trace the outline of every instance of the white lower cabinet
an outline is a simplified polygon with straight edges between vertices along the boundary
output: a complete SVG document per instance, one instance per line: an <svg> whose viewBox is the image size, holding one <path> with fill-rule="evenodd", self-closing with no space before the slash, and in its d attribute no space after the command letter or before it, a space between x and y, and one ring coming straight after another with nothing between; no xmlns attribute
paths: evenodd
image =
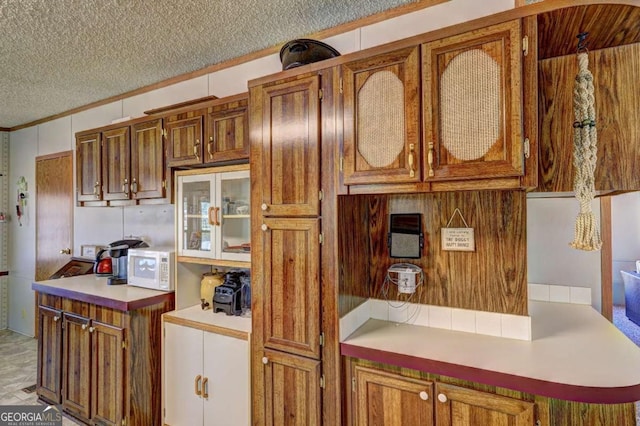
<svg viewBox="0 0 640 426"><path fill-rule="evenodd" d="M250 392L250 346L247 340L176 324L164 321L164 375L163 379L164 391L164 424L172 426L221 425L249 425L251 421Z"/></svg>

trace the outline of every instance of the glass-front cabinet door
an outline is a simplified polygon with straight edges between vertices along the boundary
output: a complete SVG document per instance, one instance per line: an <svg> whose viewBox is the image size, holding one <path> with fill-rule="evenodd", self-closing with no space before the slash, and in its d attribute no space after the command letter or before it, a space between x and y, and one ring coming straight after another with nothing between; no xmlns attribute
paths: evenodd
<svg viewBox="0 0 640 426"><path fill-rule="evenodd" d="M176 173L177 193L176 201L177 209L177 228L178 256L246 262L250 262L250 221L249 194L250 180L248 166L232 166L199 170L180 171Z"/></svg>
<svg viewBox="0 0 640 426"><path fill-rule="evenodd" d="M219 214L217 240L216 244L220 249L219 257L222 259L250 261L250 208L249 204L250 194L250 184L249 171L226 172L218 175L216 181L216 193L220 194L221 200Z"/></svg>

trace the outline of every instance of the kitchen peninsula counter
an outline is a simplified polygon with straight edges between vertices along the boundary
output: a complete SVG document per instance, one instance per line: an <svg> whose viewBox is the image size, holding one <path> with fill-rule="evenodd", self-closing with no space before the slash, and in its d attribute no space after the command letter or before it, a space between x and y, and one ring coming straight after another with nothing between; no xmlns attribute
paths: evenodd
<svg viewBox="0 0 640 426"><path fill-rule="evenodd" d="M32 289L37 292L93 304L123 311L129 311L142 308L174 299L174 293L124 285L107 285L107 277L101 277L91 274L36 282L32 283Z"/></svg>
<svg viewBox="0 0 640 426"><path fill-rule="evenodd" d="M537 395L571 401L590 403L624 403L640 400L640 349L595 310L587 305L530 301L529 310L532 321L533 341L525 341L370 319L341 343L342 355L511 389Z"/></svg>

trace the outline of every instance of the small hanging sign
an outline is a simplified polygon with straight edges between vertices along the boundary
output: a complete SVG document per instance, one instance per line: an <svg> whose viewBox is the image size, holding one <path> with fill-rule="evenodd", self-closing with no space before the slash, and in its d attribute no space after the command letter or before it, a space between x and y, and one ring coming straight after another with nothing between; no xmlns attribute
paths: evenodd
<svg viewBox="0 0 640 426"><path fill-rule="evenodd" d="M456 208L445 228L441 228L441 246L443 251L475 251L474 228L469 228L462 214L458 208ZM466 228L448 228L456 214L459 214Z"/></svg>

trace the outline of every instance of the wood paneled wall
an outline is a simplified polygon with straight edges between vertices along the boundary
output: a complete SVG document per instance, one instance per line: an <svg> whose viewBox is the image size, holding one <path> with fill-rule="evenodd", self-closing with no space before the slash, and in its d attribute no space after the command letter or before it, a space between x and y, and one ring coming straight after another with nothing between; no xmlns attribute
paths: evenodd
<svg viewBox="0 0 640 426"><path fill-rule="evenodd" d="M370 195L341 197L339 201L340 315L344 315L368 297L382 298L381 289L388 269L393 263L406 262L421 266L425 275L425 281L410 301L419 303L521 315L527 315L526 228L526 194L519 191L475 191L401 195ZM387 241L390 213L422 213L424 243L421 259L390 259ZM445 227L456 208L460 209L468 225L474 229L476 250L472 252L443 251L440 244L441 228ZM396 300L406 300L408 296L400 294L392 287L389 297ZM465 227L457 216L449 227Z"/></svg>
<svg viewBox="0 0 640 426"><path fill-rule="evenodd" d="M606 191L627 191L640 189L640 182L635 171L640 153L640 92L637 85L640 80L640 43L589 52L589 68L594 78L594 90L598 139L598 158L595 175L595 190ZM576 54L539 61L540 173L538 191L568 192L573 190L574 169L573 164L573 123L575 119L573 109L573 93L574 81L578 68Z"/></svg>

